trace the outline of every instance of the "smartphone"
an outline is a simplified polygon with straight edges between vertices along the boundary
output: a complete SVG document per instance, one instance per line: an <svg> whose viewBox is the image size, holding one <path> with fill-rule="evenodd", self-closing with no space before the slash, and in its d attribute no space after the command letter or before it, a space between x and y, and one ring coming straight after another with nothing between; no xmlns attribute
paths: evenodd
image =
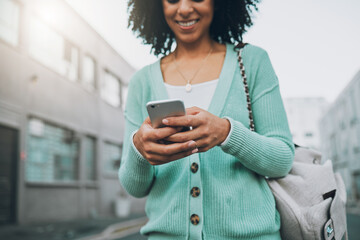
<svg viewBox="0 0 360 240"><path fill-rule="evenodd" d="M167 117L179 116L183 116L187 114L186 113L183 101L179 99L170 99L166 100L152 101L147 103L146 106L153 128L156 128L163 127L162 120Z"/></svg>

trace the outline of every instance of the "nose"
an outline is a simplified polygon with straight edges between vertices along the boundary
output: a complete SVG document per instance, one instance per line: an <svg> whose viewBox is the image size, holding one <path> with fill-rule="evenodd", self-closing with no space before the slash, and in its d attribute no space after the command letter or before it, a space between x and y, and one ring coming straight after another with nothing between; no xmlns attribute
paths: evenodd
<svg viewBox="0 0 360 240"><path fill-rule="evenodd" d="M190 16L190 15L194 10L194 9L192 5L192 1L190 0L180 0L178 10L177 9L178 15L179 13L182 17L186 18Z"/></svg>

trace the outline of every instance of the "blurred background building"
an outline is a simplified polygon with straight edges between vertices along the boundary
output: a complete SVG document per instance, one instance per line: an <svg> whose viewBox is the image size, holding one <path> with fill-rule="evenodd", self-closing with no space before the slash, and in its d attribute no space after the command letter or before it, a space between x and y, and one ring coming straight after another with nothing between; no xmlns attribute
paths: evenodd
<svg viewBox="0 0 360 240"><path fill-rule="evenodd" d="M125 215L129 212L143 212L144 201L131 199L120 186L117 173L121 158L123 130L123 109L126 97L128 81L135 70L63 0L45 0L0 0L0 7L0 223L22 223L56 221L101 216Z"/></svg>
<svg viewBox="0 0 360 240"><path fill-rule="evenodd" d="M9 223L25 223L57 221L102 216L125 216L130 213L144 213L144 199L134 199L127 195L118 182L117 172L121 159L123 128L124 124L123 113L129 79L135 71L98 33L63 0L0 0L0 224ZM294 141L298 144L321 150L325 159L332 159L335 171L341 172L347 188L349 199L349 204L360 210L360 71L331 106L322 98L293 98L283 99Z"/></svg>
<svg viewBox="0 0 360 240"><path fill-rule="evenodd" d="M288 119L290 128L293 138L294 143L301 146L310 147L319 150L321 147L320 137L319 124L320 119L327 109L328 105L327 101L323 98L284 98L284 104Z"/></svg>
<svg viewBox="0 0 360 240"><path fill-rule="evenodd" d="M323 154L325 158L332 159L335 171L340 172L344 180L347 189L348 197L348 205L360 209L360 70L341 93L323 116L320 122L320 128Z"/></svg>
<svg viewBox="0 0 360 240"><path fill-rule="evenodd" d="M290 98L284 99L284 105L286 110L290 128L293 138L294 143L321 151L324 159L331 159L333 164L334 170L342 175L347 190L348 198L348 206L360 213L360 70L331 105L322 98Z"/></svg>

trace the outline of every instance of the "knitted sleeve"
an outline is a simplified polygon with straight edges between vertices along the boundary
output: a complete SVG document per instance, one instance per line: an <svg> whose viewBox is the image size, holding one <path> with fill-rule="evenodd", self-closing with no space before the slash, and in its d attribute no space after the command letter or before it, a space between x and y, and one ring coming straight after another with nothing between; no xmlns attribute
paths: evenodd
<svg viewBox="0 0 360 240"><path fill-rule="evenodd" d="M239 122L232 119L228 118L232 126L232 131L229 136L229 141L221 147L225 152L234 156L247 168L261 175L271 177L280 177L286 175L290 170L292 165L294 154L294 149L286 115L279 89L278 79L274 71L267 53L262 49L252 46L246 46L242 54L249 86L255 127L255 132L250 131L248 127Z"/></svg>
<svg viewBox="0 0 360 240"><path fill-rule="evenodd" d="M123 151L121 163L119 171L119 178L122 185L129 194L135 197L144 197L149 193L154 177L154 168L137 150L133 143L133 136L140 127L143 121L142 110L142 102L141 89L143 89L141 85L141 80L146 75L142 74L143 70L139 70L130 81L126 106L125 111L125 130L123 146Z"/></svg>

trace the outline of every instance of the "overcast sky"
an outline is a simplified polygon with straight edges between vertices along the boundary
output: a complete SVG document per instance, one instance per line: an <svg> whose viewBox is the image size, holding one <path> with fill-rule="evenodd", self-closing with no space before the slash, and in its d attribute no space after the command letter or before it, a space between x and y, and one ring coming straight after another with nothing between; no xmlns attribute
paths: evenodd
<svg viewBox="0 0 360 240"><path fill-rule="evenodd" d="M259 12L255 13L254 25L244 37L245 41L263 48L268 51L276 72L279 78L282 97L323 97L332 102L360 69L360 0L264 0L259 6ZM150 55L150 48L141 44L141 40L136 38L127 28L127 19L128 15L126 10L127 0L66 0L100 34L133 66L137 69L157 60L154 56Z"/></svg>

